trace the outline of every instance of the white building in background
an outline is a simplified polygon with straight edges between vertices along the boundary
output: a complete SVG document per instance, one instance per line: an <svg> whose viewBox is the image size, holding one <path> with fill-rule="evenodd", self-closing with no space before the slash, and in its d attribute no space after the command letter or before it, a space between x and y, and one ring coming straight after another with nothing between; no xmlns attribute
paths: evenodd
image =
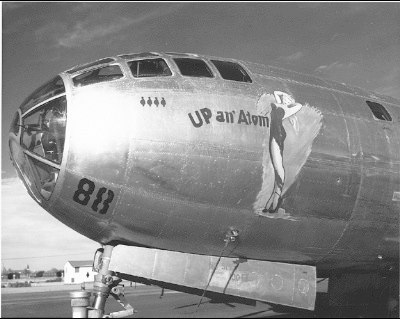
<svg viewBox="0 0 400 319"><path fill-rule="evenodd" d="M87 261L67 261L64 267L64 284L70 284L86 282L94 282L94 277L97 273L92 270L93 260Z"/></svg>

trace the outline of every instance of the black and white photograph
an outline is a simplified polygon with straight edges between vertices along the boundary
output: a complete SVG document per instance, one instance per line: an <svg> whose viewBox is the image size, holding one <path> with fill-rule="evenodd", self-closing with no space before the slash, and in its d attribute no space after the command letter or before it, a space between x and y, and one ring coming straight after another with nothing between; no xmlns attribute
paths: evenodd
<svg viewBox="0 0 400 319"><path fill-rule="evenodd" d="M1 294L1 316L9 318L210 318L382 318L399 318L400 118L400 3L394 2L55 2L1 2L2 31L2 69Z"/></svg>

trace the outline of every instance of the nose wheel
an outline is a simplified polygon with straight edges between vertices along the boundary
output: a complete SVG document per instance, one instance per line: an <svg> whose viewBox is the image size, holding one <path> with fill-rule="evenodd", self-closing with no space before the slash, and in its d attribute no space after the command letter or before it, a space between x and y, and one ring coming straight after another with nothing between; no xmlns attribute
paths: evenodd
<svg viewBox="0 0 400 319"><path fill-rule="evenodd" d="M109 270L113 246L107 245L105 247L97 250L94 259L93 270L99 273L95 276L92 293L84 291L72 292L70 295L72 299L71 300L72 314L73 318L122 318L132 315L136 312L132 306L126 301L124 294L124 286L120 284L121 280L115 273ZM124 310L108 314L104 314L105 310L105 304L109 295L113 296L124 309ZM92 294L93 299L92 303L89 302Z"/></svg>

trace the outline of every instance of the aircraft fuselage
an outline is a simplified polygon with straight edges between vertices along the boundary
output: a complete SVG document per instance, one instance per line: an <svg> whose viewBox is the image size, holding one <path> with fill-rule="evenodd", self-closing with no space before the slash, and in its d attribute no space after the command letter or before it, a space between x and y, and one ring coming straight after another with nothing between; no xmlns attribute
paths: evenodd
<svg viewBox="0 0 400 319"><path fill-rule="evenodd" d="M252 82L225 80L210 57L187 56L207 62L213 77L184 76L175 62L174 55L160 54L155 57L163 59L171 71L171 75L156 77L135 77L127 62L143 60L146 56L131 58L118 57L101 65L119 65L123 75L113 80L79 86L74 78L99 66L91 66L60 74L66 91L49 98L55 100L64 96L68 105L64 148L58 160L51 159L49 150L42 155L20 140L32 136L22 127L10 133L11 154L30 193L48 212L73 229L102 244L119 243L198 254L219 256L224 244L224 236L230 228L239 232L238 240L223 255L253 259L315 265L319 271L328 273L340 268L378 269L388 264L397 264L399 256L400 167L400 107L397 101L315 78L253 63L239 62L250 77ZM44 197L38 177L36 165L51 166L58 176L54 188ZM38 104L21 105L20 112L21 125L25 125L24 119L50 101L45 99ZM390 120L376 118L366 101L383 105L391 116ZM299 106L294 115L287 115L293 104ZM273 99L272 107L261 98ZM289 117L280 116L279 110ZM222 61L239 61L217 58Z"/></svg>

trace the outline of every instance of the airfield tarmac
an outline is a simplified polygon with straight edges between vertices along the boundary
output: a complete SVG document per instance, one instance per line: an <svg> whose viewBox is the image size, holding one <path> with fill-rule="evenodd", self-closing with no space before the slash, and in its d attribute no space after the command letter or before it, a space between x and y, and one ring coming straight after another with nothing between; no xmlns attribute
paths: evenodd
<svg viewBox="0 0 400 319"><path fill-rule="evenodd" d="M156 317L179 318L206 318L210 317L231 318L304 318L312 317L317 318L330 318L337 317L339 313L333 313L326 308L326 292L317 292L317 298L316 311L310 311L258 302L253 305L246 305L233 302L225 303L216 303L205 297L198 309L197 307L201 297L169 290L164 290L164 295L160 299L161 287L139 285L130 287L128 284L125 288L125 296L128 302L137 310L136 314L127 318L152 318ZM69 292L80 290L80 285L57 285L59 286L19 288L6 288L1 291L1 317L14 318L68 318L72 317ZM110 296L106 304L106 314L122 310L121 306ZM361 317L355 313L349 314L341 313L339 317ZM87 291L91 291L91 285L86 285ZM376 317L364 314L362 317Z"/></svg>
<svg viewBox="0 0 400 319"><path fill-rule="evenodd" d="M130 318L174 317L187 318L194 318L217 317L225 318L234 317L252 318L261 317L271 317L300 318L314 316L313 312L299 310L291 308L283 308L279 311L274 310L271 305L265 303L257 302L255 306L235 303L222 304L220 303L214 303L207 298L204 298L199 308L197 306L201 297L188 294L167 290L164 291L164 296L160 298L161 290L159 287L139 285L136 287L125 287L125 296L128 301L138 312ZM66 289L60 290L45 291L27 292L29 288L2 289L2 296L1 317L15 318L28 317L33 318L42 317L47 318L52 317L63 318L72 316L69 293L73 291L72 287L66 287ZM106 309L106 313L122 310L121 306L111 297L107 300ZM80 286L76 286L75 290L79 290Z"/></svg>

